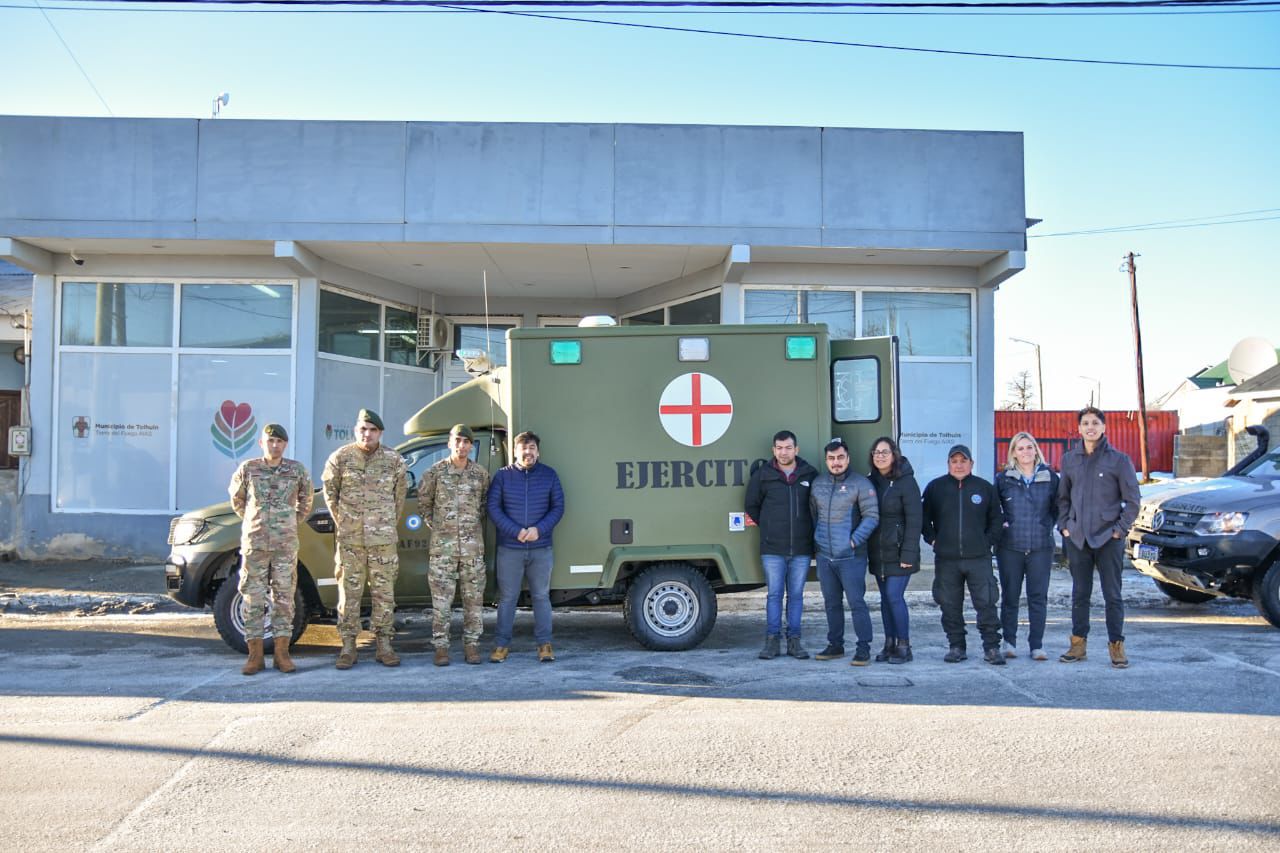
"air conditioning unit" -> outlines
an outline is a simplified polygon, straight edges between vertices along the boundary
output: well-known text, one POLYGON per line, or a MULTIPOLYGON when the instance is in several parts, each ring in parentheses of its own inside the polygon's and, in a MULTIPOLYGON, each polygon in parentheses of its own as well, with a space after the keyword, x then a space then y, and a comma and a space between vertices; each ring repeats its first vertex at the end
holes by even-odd
POLYGON ((418 351, 448 352, 452 349, 453 325, 452 321, 443 316, 427 312, 418 314, 418 351))

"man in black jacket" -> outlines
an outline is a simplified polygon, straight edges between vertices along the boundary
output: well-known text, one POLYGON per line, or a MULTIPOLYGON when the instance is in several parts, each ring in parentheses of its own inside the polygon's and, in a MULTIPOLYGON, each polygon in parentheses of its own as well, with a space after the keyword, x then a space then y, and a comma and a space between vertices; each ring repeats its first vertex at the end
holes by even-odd
POLYGON ((991 563, 993 546, 998 543, 1003 523, 1003 515, 996 490, 991 483, 972 474, 973 458, 966 445, 954 445, 948 455, 948 473, 928 483, 922 499, 922 537, 935 551, 934 597, 942 612, 942 623, 950 648, 943 661, 953 663, 966 659, 966 631, 963 610, 964 587, 967 582, 984 648, 984 658, 988 664, 1005 665, 1005 660, 999 649, 1001 639, 996 604, 998 589, 991 563))
POLYGON ((761 558, 768 589, 766 611, 766 639, 759 658, 774 659, 780 652, 782 601, 785 590, 787 622, 787 654, 798 659, 809 658, 801 643, 802 596, 813 553, 813 524, 809 507, 810 485, 819 472, 799 456, 796 435, 784 429, 773 437, 773 460, 753 471, 746 490, 745 510, 748 518, 759 527, 761 558))
POLYGON ((1058 492, 1058 521, 1072 578, 1072 633, 1069 650, 1060 657, 1060 661, 1070 663, 1085 660, 1094 570, 1099 574, 1105 603, 1105 617, 1112 665, 1117 668, 1128 667, 1123 634, 1124 612, 1121 585, 1125 538, 1139 511, 1140 497, 1135 469, 1128 455, 1112 448, 1105 438, 1105 413, 1091 406, 1078 412, 1078 426, 1083 446, 1068 451, 1063 457, 1058 492))

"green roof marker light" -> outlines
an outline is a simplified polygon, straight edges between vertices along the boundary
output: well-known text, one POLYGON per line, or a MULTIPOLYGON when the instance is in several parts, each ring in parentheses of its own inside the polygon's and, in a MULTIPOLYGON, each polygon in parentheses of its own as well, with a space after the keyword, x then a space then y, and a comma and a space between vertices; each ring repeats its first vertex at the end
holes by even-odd
POLYGON ((817 352, 816 337, 812 336, 787 336, 785 344, 785 355, 788 360, 815 360, 817 352))
POLYGON ((552 340, 550 344, 550 362, 554 365, 571 365, 582 364, 582 346, 580 340, 552 340))

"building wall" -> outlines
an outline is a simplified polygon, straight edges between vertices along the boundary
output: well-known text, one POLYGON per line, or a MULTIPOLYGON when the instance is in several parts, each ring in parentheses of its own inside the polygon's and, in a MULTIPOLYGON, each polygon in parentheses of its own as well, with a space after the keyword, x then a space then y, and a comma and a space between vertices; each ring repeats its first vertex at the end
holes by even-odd
POLYGON ((0 234, 15 237, 135 237, 149 239, 428 241, 659 244, 732 244, 1022 251, 1026 245, 1021 133, 826 128, 640 125, 110 119, 0 116, 0 234))

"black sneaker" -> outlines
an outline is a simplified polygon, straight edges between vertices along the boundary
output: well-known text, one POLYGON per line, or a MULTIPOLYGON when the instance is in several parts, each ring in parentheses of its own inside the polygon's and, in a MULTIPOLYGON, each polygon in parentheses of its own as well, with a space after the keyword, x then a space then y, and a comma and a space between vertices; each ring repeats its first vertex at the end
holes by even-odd
POLYGON ((787 654, 792 657, 801 660, 808 659, 811 655, 803 648, 800 637, 788 637, 787 642, 787 654))
POLYGON ((965 647, 958 647, 952 646, 943 659, 945 663, 957 663, 968 659, 965 647))
POLYGON ((852 666, 867 666, 870 662, 871 658, 869 644, 862 643, 858 643, 851 663, 852 666))
POLYGON ((845 655, 845 650, 843 646, 832 644, 828 644, 823 650, 814 656, 816 660, 832 660, 841 658, 845 655))
POLYGON ((1004 655, 998 647, 984 649, 984 659, 986 663, 993 665, 1002 666, 1006 665, 1006 661, 1004 655))

